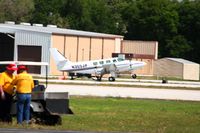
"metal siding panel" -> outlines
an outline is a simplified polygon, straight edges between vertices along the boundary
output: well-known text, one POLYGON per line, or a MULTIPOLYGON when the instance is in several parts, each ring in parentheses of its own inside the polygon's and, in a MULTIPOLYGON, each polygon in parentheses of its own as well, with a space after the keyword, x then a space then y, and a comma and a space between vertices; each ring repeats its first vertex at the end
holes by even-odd
POLYGON ((118 38, 115 38, 115 45, 114 43, 115 47, 115 51, 113 52, 117 53, 121 53, 122 39, 118 38))
MULTIPOLYGON (((19 45, 36 46, 42 46, 42 54, 41 61, 44 62, 48 62, 49 64, 50 57, 49 59, 50 55, 49 49, 51 44, 51 34, 44 33, 30 32, 22 31, 18 31, 20 32, 16 32, 15 37, 15 43, 16 47, 19 45)), ((43 75, 45 75, 46 71, 45 72, 45 68, 46 67, 42 66, 41 73, 43 75)), ((16 57, 17 59, 17 56, 16 57)))
POLYGON ((167 76, 174 77, 183 78, 183 64, 170 60, 169 60, 165 58, 161 59, 160 59, 156 61, 155 60, 154 70, 154 74, 158 76, 167 76))
POLYGON ((112 53, 116 52, 115 51, 115 40, 113 39, 104 39, 103 55, 103 58, 111 58, 112 57, 112 53))
POLYGON ((77 54, 77 50, 78 46, 77 48, 78 37, 74 36, 66 36, 66 41, 65 52, 65 56, 71 61, 76 62, 77 54))
POLYGON ((199 80, 199 65, 197 64, 184 64, 184 66, 183 70, 184 68, 183 73, 183 79, 190 80, 199 80))
POLYGON ((79 50, 78 49, 79 52, 78 57, 78 61, 88 61, 89 59, 90 45, 90 38, 83 37, 79 37, 79 48, 78 46, 79 50))
MULTIPOLYGON (((50 47, 57 48, 59 51, 60 52, 64 55, 65 51, 64 53, 64 40, 65 36, 61 35, 53 35, 52 38, 52 46, 50 47)), ((52 56, 50 56, 50 64, 51 68, 50 73, 52 75, 62 75, 63 73, 64 72, 60 72, 58 69, 57 71, 57 68, 56 64, 52 56)))
POLYGON ((92 38, 91 43, 91 60, 103 59, 102 58, 102 39, 100 38, 101 39, 97 38, 92 38))
POLYGON ((135 41, 123 40, 122 43, 123 41, 122 46, 123 44, 122 49, 123 47, 122 52, 123 53, 129 53, 140 54, 155 55, 156 55, 155 47, 157 46, 157 42, 155 41, 135 41))

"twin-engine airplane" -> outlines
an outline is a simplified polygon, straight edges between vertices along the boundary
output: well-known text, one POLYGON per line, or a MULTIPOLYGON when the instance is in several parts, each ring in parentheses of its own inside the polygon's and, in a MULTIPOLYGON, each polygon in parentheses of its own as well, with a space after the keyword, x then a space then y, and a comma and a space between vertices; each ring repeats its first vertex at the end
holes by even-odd
MULTIPOLYGON (((117 58, 104 59, 98 60, 85 61, 77 62, 72 62, 67 59, 55 48, 50 48, 51 55, 52 55, 54 59, 57 66, 57 70, 65 72, 63 71, 69 72, 69 77, 70 75, 72 80, 74 76, 81 77, 81 76, 85 76, 89 78, 96 77, 97 81, 101 81, 102 76, 105 74, 110 74, 110 77, 107 79, 110 81, 115 81, 115 77, 116 77, 118 73, 128 71, 132 71, 141 68, 146 64, 145 62, 137 61, 133 61, 125 60, 121 58, 117 57, 117 58)), ((132 78, 136 78, 136 75, 134 74, 133 73, 132 78)))

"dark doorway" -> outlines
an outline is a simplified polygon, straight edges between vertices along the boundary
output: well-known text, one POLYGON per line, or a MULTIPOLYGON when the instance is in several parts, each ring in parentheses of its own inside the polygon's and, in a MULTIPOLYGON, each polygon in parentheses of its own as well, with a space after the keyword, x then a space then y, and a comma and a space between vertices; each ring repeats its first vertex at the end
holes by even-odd
MULTIPOLYGON (((18 45, 18 61, 28 61, 41 62, 41 48, 43 47, 39 46, 26 46, 18 45)), ((39 66, 26 66, 28 67, 28 71, 31 73, 33 73, 40 74, 41 72, 41 67, 39 66)))
MULTIPOLYGON (((12 34, 8 34, 0 33, 0 61, 13 61, 14 59, 14 35, 12 34)), ((0 72, 4 71, 5 69, 5 65, 0 65, 0 72)))

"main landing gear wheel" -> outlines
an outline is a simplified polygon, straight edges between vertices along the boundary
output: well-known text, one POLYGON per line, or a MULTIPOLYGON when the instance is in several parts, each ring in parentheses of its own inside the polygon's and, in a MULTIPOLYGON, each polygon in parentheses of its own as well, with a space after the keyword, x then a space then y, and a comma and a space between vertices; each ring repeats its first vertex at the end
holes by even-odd
POLYGON ((138 77, 136 76, 138 75, 134 74, 132 75, 131 75, 133 79, 136 79, 138 77))
POLYGON ((101 78, 103 77, 99 76, 101 77, 97 76, 96 79, 97 77, 97 81, 101 81, 101 78))
POLYGON ((70 80, 74 80, 74 78, 75 77, 71 76, 70 80))
POLYGON ((109 77, 108 80, 111 81, 115 81, 115 78, 113 77, 109 77))

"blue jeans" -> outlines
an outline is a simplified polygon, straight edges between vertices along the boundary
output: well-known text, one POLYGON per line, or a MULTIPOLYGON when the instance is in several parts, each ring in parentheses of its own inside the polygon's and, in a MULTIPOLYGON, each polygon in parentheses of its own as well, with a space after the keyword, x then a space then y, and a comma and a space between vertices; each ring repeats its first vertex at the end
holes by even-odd
POLYGON ((23 120, 25 120, 27 124, 29 123, 30 115, 30 108, 31 98, 31 94, 17 94, 17 122, 18 124, 22 124, 23 120))

